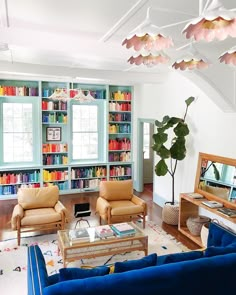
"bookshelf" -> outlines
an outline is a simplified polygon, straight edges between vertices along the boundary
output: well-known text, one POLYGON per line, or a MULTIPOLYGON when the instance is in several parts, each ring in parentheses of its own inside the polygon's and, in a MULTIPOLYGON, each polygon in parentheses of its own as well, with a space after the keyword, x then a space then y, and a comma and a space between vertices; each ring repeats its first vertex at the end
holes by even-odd
MULTIPOLYGON (((38 116, 35 122, 37 131, 39 135, 38 141, 39 145, 33 142, 34 155, 36 159, 33 163, 23 162, 14 162, 5 164, 3 160, 3 155, 0 155, 0 200, 13 199, 17 197, 17 191, 19 187, 39 187, 57 185, 61 194, 80 193, 88 191, 98 191, 100 182, 108 180, 116 180, 131 179, 133 174, 132 153, 132 86, 86 84, 70 82, 54 81, 0 80, 0 102, 9 97, 13 102, 22 101, 27 103, 29 99, 34 100, 38 116), (99 122, 104 126, 102 154, 99 159, 87 159, 79 161, 73 160, 72 153, 72 108, 73 104, 71 99, 77 95, 81 90, 85 98, 92 96, 94 100, 103 101, 102 106, 105 116, 99 118, 99 122), (58 99, 50 97, 56 90, 60 90, 70 98, 68 100, 58 99)), ((77 104, 83 104, 84 102, 77 102, 77 104)))

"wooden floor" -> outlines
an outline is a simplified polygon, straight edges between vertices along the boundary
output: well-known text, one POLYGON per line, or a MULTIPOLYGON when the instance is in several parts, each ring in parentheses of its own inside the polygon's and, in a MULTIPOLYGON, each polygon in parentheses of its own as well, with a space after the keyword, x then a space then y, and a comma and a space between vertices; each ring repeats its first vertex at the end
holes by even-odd
MULTIPOLYGON (((175 237, 179 241, 181 242, 190 249, 194 250, 200 247, 180 233, 177 226, 168 225, 162 222, 161 217, 161 208, 153 202, 153 195, 149 185, 147 185, 147 189, 144 189, 144 192, 141 193, 134 191, 135 194, 147 202, 148 210, 148 214, 147 219, 154 222, 159 225, 168 233, 175 237)), ((95 214, 95 209, 98 193, 85 193, 81 194, 62 195, 60 198, 61 201, 66 207, 70 213, 71 221, 73 218, 73 210, 74 204, 79 203, 90 202, 90 205, 92 213, 90 218, 98 220, 99 217, 95 214)), ((17 200, 0 200, 0 240, 3 240, 4 232, 11 232, 11 227, 10 220, 14 206, 17 202, 17 200)), ((11 233, 16 236, 15 232, 11 233)))

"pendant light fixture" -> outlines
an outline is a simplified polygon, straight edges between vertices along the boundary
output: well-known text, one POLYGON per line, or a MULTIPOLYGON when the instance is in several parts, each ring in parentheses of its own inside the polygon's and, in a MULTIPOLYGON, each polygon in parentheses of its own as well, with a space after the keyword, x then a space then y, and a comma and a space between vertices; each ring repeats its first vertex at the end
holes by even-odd
POLYGON ((236 66, 236 46, 234 46, 234 47, 227 51, 220 55, 219 59, 222 64, 224 62, 225 64, 232 65, 236 66))
POLYGON ((186 32, 186 38, 188 39, 192 37, 197 41, 202 40, 209 42, 215 40, 213 39, 224 40, 229 36, 236 37, 236 13, 234 9, 229 10, 225 9, 221 3, 217 0, 208 0, 201 14, 198 18, 194 19, 188 23, 185 27, 182 32, 184 35, 186 32))
POLYGON ((157 26, 152 24, 150 18, 150 6, 147 11, 146 19, 136 28, 132 31, 129 35, 122 43, 123 47, 125 45, 127 49, 132 48, 136 51, 144 50, 149 51, 156 50, 156 51, 165 49, 170 47, 173 46, 173 42, 171 37, 169 37, 165 36, 161 29, 157 26))
POLYGON ((187 47, 185 54, 180 58, 172 64, 172 68, 182 70, 186 70, 203 69, 207 69, 210 64, 210 63, 207 59, 207 58, 200 54, 193 45, 194 44, 190 44, 178 49, 184 49, 182 48, 187 47))
POLYGON ((130 57, 128 61, 131 64, 140 65, 142 64, 148 67, 152 67, 157 65, 158 64, 166 64, 170 59, 165 53, 161 52, 156 52, 155 54, 146 52, 147 53, 138 54, 130 57))
POLYGON ((70 98, 67 93, 66 89, 62 88, 57 88, 57 90, 56 88, 51 96, 49 96, 50 99, 55 100, 64 101, 68 101, 70 98))

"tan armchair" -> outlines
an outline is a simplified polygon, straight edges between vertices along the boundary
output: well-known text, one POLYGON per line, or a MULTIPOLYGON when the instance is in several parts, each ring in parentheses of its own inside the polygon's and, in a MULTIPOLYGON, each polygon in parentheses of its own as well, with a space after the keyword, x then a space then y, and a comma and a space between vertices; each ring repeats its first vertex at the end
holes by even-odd
POLYGON ((143 222, 143 228, 145 228, 145 218, 147 214, 147 209, 146 202, 141 199, 133 194, 133 184, 132 180, 124 180, 120 181, 101 181, 100 186, 99 196, 97 200, 96 207, 96 212, 98 212, 100 216, 100 225, 102 222, 102 220, 109 224, 126 221, 130 221, 141 218, 143 222))
POLYGON ((17 231, 17 239, 18 245, 20 245, 21 233, 39 230, 60 229, 64 229, 66 216, 66 209, 63 205, 59 200, 59 190, 57 186, 50 186, 52 187, 34 188, 20 188, 17 193, 18 197, 18 204, 14 208, 11 220, 12 229, 17 231))

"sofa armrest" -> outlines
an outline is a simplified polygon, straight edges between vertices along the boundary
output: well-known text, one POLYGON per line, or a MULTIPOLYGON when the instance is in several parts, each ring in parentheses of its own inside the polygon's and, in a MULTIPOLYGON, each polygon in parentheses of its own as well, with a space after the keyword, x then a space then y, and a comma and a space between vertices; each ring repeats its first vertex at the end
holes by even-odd
POLYGON ((100 216, 101 215, 107 214, 108 211, 111 207, 108 201, 101 197, 98 197, 96 205, 96 212, 99 212, 100 216))
POLYGON ((13 210, 11 221, 11 225, 13 230, 16 230, 17 228, 17 222, 18 218, 22 219, 24 215, 24 211, 22 206, 19 204, 15 205, 15 206, 13 210))
POLYGON ((140 205, 144 208, 145 216, 146 214, 147 206, 145 201, 138 197, 139 196, 133 195, 131 200, 134 204, 139 205, 140 205))
POLYGON ((49 286, 50 285, 50 281, 48 276, 44 257, 40 248, 38 245, 28 246, 27 259, 27 276, 28 294, 40 295, 44 293, 43 291, 45 287, 49 286))

